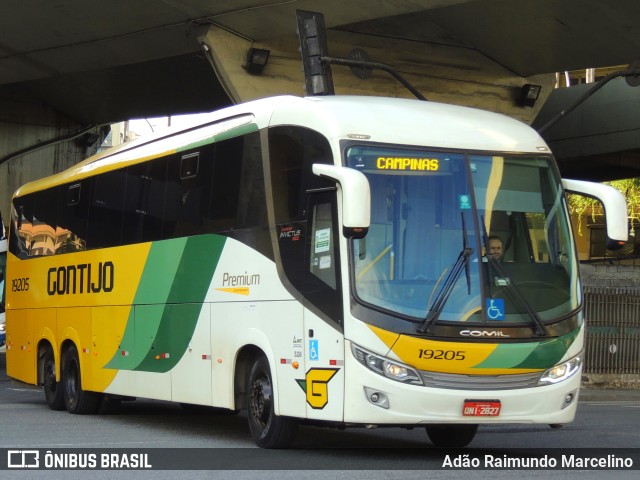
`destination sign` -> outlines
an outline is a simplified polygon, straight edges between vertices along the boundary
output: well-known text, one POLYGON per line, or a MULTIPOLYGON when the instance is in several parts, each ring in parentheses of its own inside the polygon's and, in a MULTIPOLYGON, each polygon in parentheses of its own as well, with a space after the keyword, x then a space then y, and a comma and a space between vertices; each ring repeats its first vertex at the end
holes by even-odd
POLYGON ((438 171, 440 168, 440 164, 439 159, 435 158, 396 157, 378 157, 376 161, 376 168, 379 170, 392 170, 415 171, 438 171))
POLYGON ((451 172, 452 164, 463 160, 464 156, 457 154, 394 148, 353 147, 347 153, 348 166, 354 168, 372 172, 376 171, 393 173, 442 174, 451 172))

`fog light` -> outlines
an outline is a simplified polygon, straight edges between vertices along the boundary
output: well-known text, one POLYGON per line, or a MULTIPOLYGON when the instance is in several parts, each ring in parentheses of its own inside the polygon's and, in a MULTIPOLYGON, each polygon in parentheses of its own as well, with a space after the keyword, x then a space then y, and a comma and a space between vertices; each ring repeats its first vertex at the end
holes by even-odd
POLYGON ((365 386, 364 389, 365 395, 369 402, 379 407, 387 409, 390 407, 389 400, 386 394, 383 393, 365 386))
POLYGON ((576 398, 577 394, 577 390, 575 390, 565 395, 563 403, 561 407, 561 409, 563 409, 567 407, 573 403, 576 398))

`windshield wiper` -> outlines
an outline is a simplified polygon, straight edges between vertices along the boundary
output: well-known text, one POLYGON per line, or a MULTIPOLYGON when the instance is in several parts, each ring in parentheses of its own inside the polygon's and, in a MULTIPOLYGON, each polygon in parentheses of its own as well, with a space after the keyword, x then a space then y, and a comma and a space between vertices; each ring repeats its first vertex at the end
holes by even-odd
MULTIPOLYGON (((441 313, 452 291, 455 284, 463 269, 467 269, 467 261, 473 252, 473 249, 466 247, 460 253, 445 281, 442 285, 431 306, 424 321, 417 330, 418 333, 428 333, 429 328, 441 313)), ((467 277, 468 283, 469 285, 469 277, 467 277)))
MULTIPOLYGON (((468 259, 473 251, 472 249, 467 256, 466 254, 465 261, 465 272, 467 285, 467 289, 469 296, 471 293, 471 280, 469 266, 469 261, 468 259)), ((468 244, 467 232, 465 223, 464 212, 461 212, 462 229, 463 237, 463 249, 465 250, 469 249, 468 244)))
POLYGON ((490 255, 486 256, 491 266, 492 266, 504 281, 505 286, 510 287, 506 290, 512 293, 513 295, 525 309, 527 313, 533 321, 533 327, 534 333, 538 336, 549 336, 549 333, 544 323, 536 311, 531 306, 515 283, 511 279, 502 267, 499 261, 498 261, 490 255))

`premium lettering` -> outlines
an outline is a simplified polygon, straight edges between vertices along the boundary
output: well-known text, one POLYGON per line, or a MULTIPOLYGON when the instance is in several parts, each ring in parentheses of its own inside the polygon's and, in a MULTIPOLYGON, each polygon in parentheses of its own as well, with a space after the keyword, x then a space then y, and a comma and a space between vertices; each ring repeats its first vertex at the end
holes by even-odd
POLYGON ((224 272, 222 281, 223 287, 232 287, 243 286, 260 285, 260 274, 248 274, 246 271, 244 274, 236 275, 232 275, 224 272))
POLYGON ((91 263, 56 267, 53 267, 48 270, 47 283, 47 292, 49 296, 57 295, 80 294, 89 293, 112 292, 114 285, 115 268, 113 262, 108 261, 106 262, 101 262, 96 265, 91 263))

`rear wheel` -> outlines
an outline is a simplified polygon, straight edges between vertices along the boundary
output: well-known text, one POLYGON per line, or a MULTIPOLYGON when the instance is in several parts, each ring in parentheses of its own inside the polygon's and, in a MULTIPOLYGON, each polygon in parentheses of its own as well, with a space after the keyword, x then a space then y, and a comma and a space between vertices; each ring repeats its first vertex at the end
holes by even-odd
POLYGON ((474 438, 478 428, 478 424, 470 425, 455 425, 444 424, 440 425, 430 425, 426 427, 427 434, 431 442, 437 447, 452 448, 459 448, 467 446, 474 438))
POLYGON ((68 412, 74 414, 86 414, 95 413, 97 408, 100 396, 96 393, 86 391, 82 389, 80 370, 80 366, 77 349, 75 345, 71 345, 66 351, 63 357, 62 368, 63 370, 62 381, 64 396, 64 402, 68 412))
POLYGON ((257 445, 263 448, 288 448, 294 440, 297 430, 297 422, 291 418, 274 415, 274 395, 272 379, 268 362, 264 356, 260 356, 253 364, 249 378, 248 391, 248 421, 252 438, 257 445))
POLYGON ((64 410, 65 408, 64 398, 62 384, 56 381, 56 370, 55 359, 53 350, 50 347, 45 350, 43 361, 43 389, 47 403, 50 409, 55 410, 64 410))

